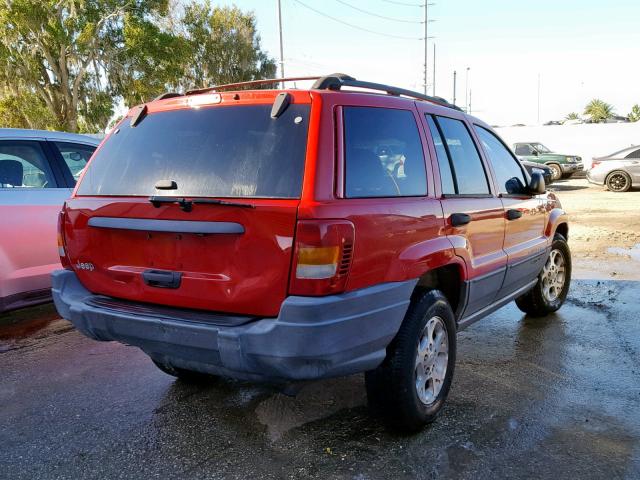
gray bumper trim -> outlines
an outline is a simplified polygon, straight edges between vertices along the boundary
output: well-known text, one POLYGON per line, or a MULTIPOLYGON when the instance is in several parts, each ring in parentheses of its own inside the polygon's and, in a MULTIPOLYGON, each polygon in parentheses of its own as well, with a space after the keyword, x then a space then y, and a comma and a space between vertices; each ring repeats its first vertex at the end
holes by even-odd
POLYGON ((52 273, 52 291, 55 304, 61 316, 69 320, 84 334, 96 340, 108 341, 115 340, 139 347, 155 360, 183 368, 239 378, 262 380, 303 380, 346 375, 373 369, 381 363, 386 354, 386 348, 397 332, 407 310, 417 280, 387 283, 347 293, 325 297, 287 297, 283 303, 278 317, 258 319, 249 323, 232 326, 198 322, 174 316, 158 317, 101 307, 89 301, 96 297, 81 285, 73 271, 59 270, 52 273))

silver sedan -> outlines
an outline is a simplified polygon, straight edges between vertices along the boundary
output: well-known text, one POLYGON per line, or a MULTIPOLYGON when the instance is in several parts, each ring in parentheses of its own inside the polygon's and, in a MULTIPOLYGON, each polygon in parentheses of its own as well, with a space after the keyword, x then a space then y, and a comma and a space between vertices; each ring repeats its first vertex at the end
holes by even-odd
POLYGON ((591 183, 606 186, 610 191, 617 192, 624 192, 635 186, 640 186, 640 145, 636 145, 619 151, 605 157, 594 158, 591 168, 586 174, 587 180, 591 183))

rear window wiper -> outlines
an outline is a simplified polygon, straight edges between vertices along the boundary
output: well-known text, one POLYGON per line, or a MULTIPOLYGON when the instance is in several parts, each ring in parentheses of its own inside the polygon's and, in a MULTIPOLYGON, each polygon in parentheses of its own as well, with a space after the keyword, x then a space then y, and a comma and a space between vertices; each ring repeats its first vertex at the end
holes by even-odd
POLYGON ((189 199, 181 197, 159 196, 150 196, 149 200, 155 208, 159 208, 163 203, 178 204, 183 211, 187 212, 191 211, 194 204, 207 204, 247 208, 255 208, 255 205, 251 204, 215 199, 189 199))

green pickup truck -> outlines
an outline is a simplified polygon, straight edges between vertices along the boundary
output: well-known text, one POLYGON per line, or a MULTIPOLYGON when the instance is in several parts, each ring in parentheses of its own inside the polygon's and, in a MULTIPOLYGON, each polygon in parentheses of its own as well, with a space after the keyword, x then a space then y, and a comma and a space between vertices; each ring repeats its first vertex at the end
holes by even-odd
POLYGON ((567 179, 575 173, 583 170, 582 158, 578 156, 553 153, 549 148, 538 142, 522 142, 513 144, 514 152, 520 160, 533 162, 546 165, 551 169, 554 182, 561 178, 567 179))

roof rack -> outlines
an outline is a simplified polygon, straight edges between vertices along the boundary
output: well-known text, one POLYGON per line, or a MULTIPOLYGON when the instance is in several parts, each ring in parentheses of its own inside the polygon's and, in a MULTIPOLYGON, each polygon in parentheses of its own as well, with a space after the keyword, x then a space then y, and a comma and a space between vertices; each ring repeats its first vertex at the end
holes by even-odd
POLYGON ((311 88, 314 89, 341 90, 342 87, 354 87, 380 91, 386 92, 388 94, 396 96, 402 96, 422 100, 424 100, 461 111, 463 110, 441 97, 436 97, 423 94, 413 91, 383 84, 357 80, 354 78, 345 74, 337 73, 318 78, 311 88))
MULTIPOLYGON (((323 90, 340 90, 344 87, 353 87, 379 91, 396 96, 402 96, 431 102, 446 107, 462 111, 462 109, 441 97, 431 96, 417 92, 388 85, 358 80, 348 75, 340 73, 336 73, 325 76, 312 76, 280 78, 257 80, 233 83, 220 85, 199 89, 187 90, 184 95, 191 95, 235 89, 240 88, 274 84, 292 81, 300 81, 315 80, 312 89, 323 90)), ((172 93, 165 96, 160 97, 169 98, 176 95, 172 93)))
POLYGON ((316 80, 323 77, 317 76, 307 76, 305 77, 292 77, 284 78, 266 79, 249 81, 226 84, 203 88, 201 89, 188 90, 184 95, 191 95, 205 93, 215 91, 220 91, 232 89, 240 87, 247 87, 280 83, 287 81, 295 81, 316 80))

